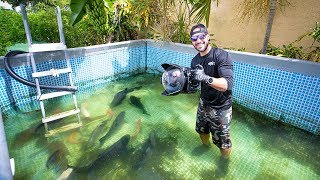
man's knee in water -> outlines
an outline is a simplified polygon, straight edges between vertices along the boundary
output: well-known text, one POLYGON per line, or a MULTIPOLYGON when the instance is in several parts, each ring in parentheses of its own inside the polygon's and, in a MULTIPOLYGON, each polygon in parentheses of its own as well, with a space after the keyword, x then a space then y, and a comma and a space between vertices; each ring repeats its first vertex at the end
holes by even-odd
POLYGON ((231 152, 231 148, 226 148, 228 149, 220 149, 221 156, 225 158, 228 158, 229 157, 231 152))
POLYGON ((203 144, 209 146, 210 144, 210 134, 199 133, 200 137, 201 140, 203 144))

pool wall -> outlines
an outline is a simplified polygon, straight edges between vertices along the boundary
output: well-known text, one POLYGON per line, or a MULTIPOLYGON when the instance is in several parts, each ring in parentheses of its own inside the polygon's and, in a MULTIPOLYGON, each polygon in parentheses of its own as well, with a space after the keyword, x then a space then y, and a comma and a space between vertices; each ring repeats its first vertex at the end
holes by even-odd
MULTIPOLYGON (((320 63, 311 62, 279 57, 234 51, 229 51, 230 55, 234 62, 234 75, 235 81, 233 89, 234 101, 250 109, 260 112, 277 120, 299 127, 315 134, 320 134, 320 63)), ((80 91, 92 87, 109 82, 115 79, 126 77, 136 74, 145 72, 152 73, 159 73, 163 72, 161 65, 163 63, 169 63, 178 64, 182 66, 190 66, 190 62, 196 52, 192 45, 187 45, 175 43, 157 42, 150 40, 138 40, 94 46, 68 49, 67 53, 71 60, 74 83, 78 86, 80 91)), ((36 92, 35 88, 26 86, 9 77, 4 70, 1 56, 0 73, 0 88, 1 92, 0 99, 1 109, 4 113, 14 105, 20 111, 26 112, 40 108, 36 99, 36 92)), ((62 68, 66 66, 64 59, 64 52, 58 50, 57 52, 37 53, 36 57, 38 71, 62 68)), ((32 81, 30 63, 27 55, 20 55, 13 59, 12 66, 16 73, 25 78, 32 81)), ((57 78, 48 77, 40 79, 40 83, 45 84, 62 84, 66 85, 68 83, 66 75, 62 75, 57 78)), ((78 91, 77 96, 81 96, 78 91)))

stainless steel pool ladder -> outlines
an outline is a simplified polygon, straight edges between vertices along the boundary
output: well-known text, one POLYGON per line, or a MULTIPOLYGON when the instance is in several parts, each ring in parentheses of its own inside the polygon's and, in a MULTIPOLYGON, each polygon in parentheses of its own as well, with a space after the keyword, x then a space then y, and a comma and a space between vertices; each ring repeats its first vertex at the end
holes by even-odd
POLYGON ((33 71, 32 76, 35 80, 37 92, 37 98, 39 101, 42 114, 42 121, 45 125, 46 134, 45 136, 47 137, 51 135, 71 129, 77 128, 82 125, 80 117, 80 110, 77 105, 77 101, 76 97, 75 92, 67 91, 54 92, 45 94, 42 94, 41 89, 39 85, 39 78, 46 76, 59 76, 59 74, 68 73, 69 76, 70 86, 73 86, 72 71, 69 57, 67 52, 65 51, 67 48, 65 44, 65 40, 64 36, 63 27, 60 8, 58 6, 56 10, 60 39, 60 43, 35 44, 32 43, 31 32, 28 24, 27 15, 24 7, 21 3, 20 7, 27 38, 29 47, 29 53, 32 67, 33 71), (37 69, 34 57, 34 53, 36 52, 55 51, 59 50, 63 50, 64 52, 67 65, 67 68, 61 69, 52 69, 48 71, 37 72, 37 69), (71 110, 52 115, 47 117, 46 114, 43 101, 49 99, 59 97, 66 95, 73 95, 73 101, 75 108, 71 110), (49 131, 47 123, 53 121, 72 115, 77 115, 78 119, 78 122, 67 125, 58 129, 49 131))

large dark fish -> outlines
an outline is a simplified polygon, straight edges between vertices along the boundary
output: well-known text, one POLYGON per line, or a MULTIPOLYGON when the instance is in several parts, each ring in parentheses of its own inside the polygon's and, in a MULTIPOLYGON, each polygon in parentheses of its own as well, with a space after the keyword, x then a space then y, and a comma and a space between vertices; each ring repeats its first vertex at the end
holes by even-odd
POLYGON ((137 170, 141 169, 144 165, 146 161, 146 160, 150 158, 155 148, 156 144, 156 135, 154 131, 152 131, 149 135, 148 139, 145 142, 142 146, 140 150, 138 152, 138 159, 137 159, 135 164, 133 165, 133 169, 136 170, 137 170))
POLYGON ((61 150, 57 150, 51 155, 50 156, 47 161, 46 163, 46 167, 49 168, 52 163, 58 160, 61 156, 61 150))
POLYGON ((130 103, 135 106, 141 110, 142 110, 143 114, 150 115, 146 110, 140 99, 141 98, 138 98, 134 96, 130 96, 130 103))
POLYGON ((125 115, 125 113, 123 110, 115 119, 109 130, 104 136, 99 139, 100 143, 101 146, 107 139, 111 135, 120 128, 120 127, 123 123, 125 115))
POLYGON ((61 170, 65 170, 67 167, 67 161, 65 152, 62 150, 59 149, 55 151, 54 152, 48 159, 46 163, 46 167, 49 169, 52 168, 56 171, 54 172, 59 172, 61 170))
POLYGON ((75 167, 69 166, 72 168, 77 172, 84 172, 92 170, 93 168, 97 168, 101 162, 104 162, 109 161, 123 153, 127 151, 127 146, 130 140, 130 135, 125 135, 112 145, 108 148, 101 154, 92 162, 86 166, 80 167, 75 167))
POLYGON ((103 122, 99 124, 101 125, 99 125, 95 128, 91 134, 91 135, 88 141, 87 140, 86 148, 89 148, 94 145, 94 144, 98 138, 105 129, 106 127, 106 123, 110 120, 106 120, 103 122))
POLYGON ((118 106, 125 98, 127 94, 137 89, 137 90, 141 88, 141 86, 137 86, 139 87, 127 88, 125 88, 125 89, 117 93, 114 97, 110 105, 111 108, 118 106))

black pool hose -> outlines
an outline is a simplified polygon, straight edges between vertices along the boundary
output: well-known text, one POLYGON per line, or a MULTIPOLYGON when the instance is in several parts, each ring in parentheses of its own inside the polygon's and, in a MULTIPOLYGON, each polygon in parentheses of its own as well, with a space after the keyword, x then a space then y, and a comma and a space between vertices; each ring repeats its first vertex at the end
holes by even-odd
MULTIPOLYGON (((7 73, 12 77, 19 82, 29 86, 36 87, 36 84, 33 82, 31 82, 21 77, 12 70, 10 64, 10 57, 17 56, 15 55, 21 54, 28 53, 28 52, 17 50, 13 50, 15 51, 11 51, 6 54, 3 60, 4 67, 7 73)), ((38 85, 43 89, 48 89, 65 91, 69 91, 73 92, 77 91, 77 87, 75 86, 56 86, 42 85, 38 85)))

